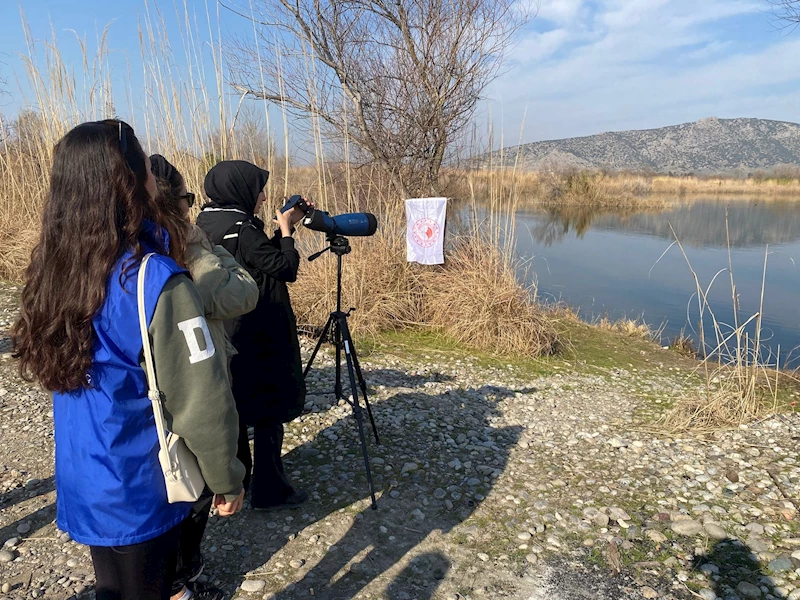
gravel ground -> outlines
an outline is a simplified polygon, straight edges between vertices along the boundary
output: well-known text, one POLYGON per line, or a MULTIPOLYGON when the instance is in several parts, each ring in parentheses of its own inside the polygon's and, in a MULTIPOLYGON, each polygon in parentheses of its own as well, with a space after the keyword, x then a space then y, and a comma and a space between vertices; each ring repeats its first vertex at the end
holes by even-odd
MULTIPOLYGON (((307 412, 288 427, 284 449, 286 466, 296 485, 309 490, 312 499, 300 509, 270 513, 246 511, 230 519, 211 517, 205 548, 207 578, 240 599, 384 599, 399 600, 511 598, 537 600, 657 598, 800 599, 800 526, 797 505, 800 494, 800 414, 779 415, 737 430, 683 438, 650 433, 653 414, 683 389, 683 374, 667 365, 651 371, 550 368, 548 374, 525 373, 514 367, 487 367, 479 359, 450 352, 395 353, 384 347, 361 359, 382 444, 368 442, 380 509, 371 510, 356 426, 350 407, 333 401, 331 357, 321 356, 310 376, 307 412)), ((88 551, 55 528, 52 415, 48 396, 17 377, 7 346, 0 350, 0 598, 93 599, 93 576, 88 551)), ((0 283, 0 346, 15 310, 17 289, 0 283)))

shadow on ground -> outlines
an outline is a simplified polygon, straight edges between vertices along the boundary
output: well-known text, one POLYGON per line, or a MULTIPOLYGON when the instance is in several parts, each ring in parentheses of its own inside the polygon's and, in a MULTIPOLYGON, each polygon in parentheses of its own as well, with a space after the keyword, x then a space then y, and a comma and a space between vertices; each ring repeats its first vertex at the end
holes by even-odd
POLYGON ((439 586, 440 580, 444 579, 450 568, 452 562, 441 552, 429 552, 414 557, 406 567, 392 580, 387 589, 387 600, 407 600, 411 597, 407 590, 416 589, 414 596, 415 600, 429 600, 434 596, 439 586))
MULTIPOLYGON (((313 499, 300 510, 271 513, 244 512, 238 520, 215 520, 215 541, 222 544, 226 538, 245 542, 227 553, 214 553, 209 565, 225 581, 234 580, 228 590, 232 592, 245 578, 266 580, 278 600, 313 597, 320 600, 350 600, 380 577, 379 587, 393 600, 430 599, 451 568, 452 557, 446 552, 443 537, 473 515, 507 465, 509 454, 519 439, 521 427, 494 428, 490 421, 499 414, 498 402, 515 394, 516 390, 490 386, 463 389, 437 394, 423 392, 427 381, 442 381, 439 375, 411 376, 385 369, 363 372, 370 386, 384 385, 416 389, 373 403, 373 411, 383 445, 378 446, 369 438, 375 484, 380 496, 377 512, 369 507, 367 487, 355 420, 349 413, 318 433, 313 439, 284 455, 285 465, 296 486, 309 490, 313 499), (284 548, 278 560, 270 559, 284 548)), ((320 394, 333 387, 332 368, 321 372, 320 394)), ((468 539, 480 537, 479 527, 463 528, 468 539)))
POLYGON ((25 487, 18 488, 10 491, 4 494, 0 495, 0 510, 5 510, 17 504, 51 492, 55 490, 55 484, 54 477, 52 476, 43 480, 37 481, 25 487))
MULTIPOLYGON (((33 532, 55 519, 55 503, 51 503, 0 528, 0 544, 13 537, 26 538, 33 532), (25 534, 19 533, 17 528, 25 522, 29 527, 25 534)), ((6 511, 14 506, 52 492, 55 488, 54 477, 50 477, 30 486, 13 490, 0 497, 0 511, 6 511)))
MULTIPOLYGON (((277 600, 313 597, 320 600, 350 600, 380 578, 376 588, 392 600, 432 599, 455 564, 444 537, 470 517, 490 493, 520 435, 521 427, 493 427, 492 420, 500 414, 499 403, 519 391, 498 387, 460 388, 442 393, 426 393, 426 384, 449 382, 453 379, 441 374, 407 374, 391 369, 377 369, 363 372, 371 388, 383 385, 404 390, 372 405, 383 444, 379 446, 369 437, 371 462, 379 498, 379 511, 371 510, 356 424, 349 407, 343 416, 283 457, 287 468, 297 485, 312 492, 312 500, 300 510, 262 513, 247 510, 233 519, 213 518, 205 548, 211 579, 219 579, 227 591, 234 592, 246 578, 266 580, 277 600), (270 560, 283 549, 288 549, 289 558, 279 557, 281 561, 296 557, 289 565, 270 560)), ((55 504, 49 504, 0 529, 0 541, 17 535, 17 526, 26 521, 34 532, 55 518, 55 504)), ((53 491, 52 477, 29 490, 13 491, 0 499, 1 509, 53 491)), ((318 370, 317 394, 333 390, 333 369, 318 370)), ((465 539, 474 540, 482 536, 478 527, 460 528, 465 539)), ((91 587, 73 598, 93 598, 91 587)))
POLYGON ((724 539, 715 543, 710 552, 704 555, 696 557, 694 561, 694 567, 711 573, 714 584, 712 589, 718 597, 725 598, 735 594, 739 597, 746 598, 760 598, 762 594, 761 586, 772 583, 771 588, 774 584, 767 574, 757 556, 747 544, 735 539, 724 539))

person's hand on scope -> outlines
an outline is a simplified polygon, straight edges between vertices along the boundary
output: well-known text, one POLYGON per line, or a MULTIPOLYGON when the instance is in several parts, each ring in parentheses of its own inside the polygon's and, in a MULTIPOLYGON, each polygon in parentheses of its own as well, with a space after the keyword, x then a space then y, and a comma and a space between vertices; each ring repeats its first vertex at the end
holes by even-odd
POLYGON ((290 237, 292 234, 292 230, 294 222, 292 220, 294 211, 299 212, 295 207, 285 212, 281 212, 281 209, 276 210, 276 215, 275 219, 283 237, 290 237))
MULTIPOLYGON (((280 210, 276 211, 276 218, 274 219, 277 223, 281 231, 283 236, 289 236, 293 227, 305 217, 305 212, 296 207, 294 207, 283 213, 280 210), (289 233, 285 232, 282 223, 282 215, 287 218, 289 226, 289 233)), ((303 198, 309 208, 315 208, 315 204, 311 201, 307 200, 303 198)), ((288 202, 288 199, 284 197, 284 203, 288 202)))
MULTIPOLYGON (((292 224, 295 225, 299 222, 304 218, 306 213, 302 211, 296 207, 292 207, 294 208, 287 212, 292 213, 292 224)), ((313 201, 304 197, 303 196, 303 200, 307 203, 308 208, 313 209, 316 207, 313 201)))
MULTIPOLYGON (((301 210, 295 206, 286 213, 290 215, 290 222, 293 227, 304 218, 305 212, 301 210)), ((307 205, 311 209, 315 208, 314 202, 304 197, 301 198, 307 205)), ((284 196, 284 204, 290 200, 284 196)))

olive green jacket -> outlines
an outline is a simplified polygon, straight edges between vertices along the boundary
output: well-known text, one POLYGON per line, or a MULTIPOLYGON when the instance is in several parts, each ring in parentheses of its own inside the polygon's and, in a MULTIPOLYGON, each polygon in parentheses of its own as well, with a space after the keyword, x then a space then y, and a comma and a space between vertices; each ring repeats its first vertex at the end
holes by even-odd
POLYGON ((237 457, 239 420, 227 373, 228 369, 224 348, 218 351, 203 314, 204 309, 196 287, 185 274, 177 274, 168 281, 160 295, 149 327, 158 386, 164 397, 164 410, 169 430, 183 438, 190 451, 196 456, 205 481, 212 493, 224 495, 229 502, 235 499, 241 490, 245 469, 237 457), (194 324, 189 328, 181 328, 187 324, 194 324))
POLYGON ((186 264, 194 284, 184 275, 175 276, 167 284, 161 294, 149 329, 151 336, 159 386, 165 396, 165 410, 169 428, 184 439, 190 450, 196 455, 208 487, 215 493, 225 495, 227 502, 235 499, 241 489, 244 467, 236 456, 239 431, 239 420, 230 386, 229 362, 235 351, 225 332, 223 320, 237 317, 252 310, 257 305, 259 290, 253 279, 223 247, 212 245, 200 228, 193 226, 186 255, 186 264), (187 337, 175 324, 176 319, 185 322, 198 319, 200 309, 211 340, 211 351, 200 361, 192 361, 187 337))

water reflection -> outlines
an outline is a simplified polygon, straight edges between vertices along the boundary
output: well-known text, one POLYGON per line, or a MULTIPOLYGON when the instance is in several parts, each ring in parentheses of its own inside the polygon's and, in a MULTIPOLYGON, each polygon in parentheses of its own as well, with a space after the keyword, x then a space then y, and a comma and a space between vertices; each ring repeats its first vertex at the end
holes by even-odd
POLYGON ((672 226, 683 244, 696 247, 746 248, 787 243, 800 240, 800 211, 797 204, 792 202, 735 200, 729 203, 709 201, 696 201, 681 206, 665 208, 601 208, 572 205, 517 212, 523 221, 533 221, 529 225, 531 233, 537 243, 547 246, 560 242, 571 233, 580 239, 591 229, 642 234, 673 241, 672 226), (726 230, 726 213, 728 226, 726 230))
MULTIPOLYGON (((783 202, 734 200, 729 202, 701 201, 665 209, 634 210, 590 209, 583 207, 561 207, 538 210, 522 210, 517 213, 517 249, 522 258, 533 259, 534 271, 521 275, 538 281, 540 295, 574 306, 587 320, 607 315, 612 318, 641 316, 655 328, 665 323, 665 338, 675 337, 684 328, 695 329, 699 318, 693 276, 679 250, 675 247, 662 257, 674 239, 670 225, 675 230, 702 285, 707 286, 720 271, 728 267, 728 242, 742 321, 759 310, 765 250, 769 246, 763 321, 766 350, 776 352, 780 346, 782 357, 800 345, 800 275, 794 260, 800 257, 800 204, 783 202)), ((735 323, 729 276, 725 273, 708 292, 711 308, 722 323, 735 323)))
MULTIPOLYGON (((634 209, 614 208, 588 207, 573 205, 559 207, 551 207, 536 211, 518 211, 518 216, 524 221, 531 220, 535 223, 530 229, 531 234, 537 242, 546 246, 550 246, 561 241, 572 232, 578 238, 582 238, 594 222, 616 223, 621 229, 630 217, 640 212, 634 209)), ((657 214, 661 209, 651 209, 657 214)))

